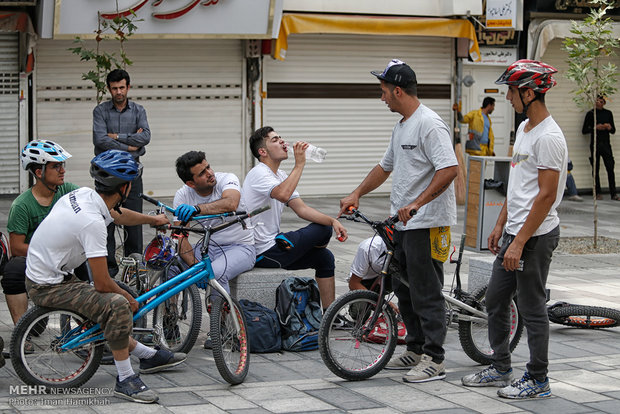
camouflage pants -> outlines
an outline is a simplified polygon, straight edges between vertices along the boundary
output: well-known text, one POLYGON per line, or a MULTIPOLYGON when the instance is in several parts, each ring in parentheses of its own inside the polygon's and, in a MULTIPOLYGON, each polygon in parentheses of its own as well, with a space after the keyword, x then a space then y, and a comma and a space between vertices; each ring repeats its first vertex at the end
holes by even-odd
POLYGON ((101 293, 88 283, 81 281, 74 276, 72 278, 56 285, 44 284, 36 284, 26 277, 26 288, 31 299, 38 306, 74 311, 102 325, 104 336, 111 350, 120 350, 128 347, 129 339, 133 326, 131 309, 126 298, 120 294, 114 293, 101 293))

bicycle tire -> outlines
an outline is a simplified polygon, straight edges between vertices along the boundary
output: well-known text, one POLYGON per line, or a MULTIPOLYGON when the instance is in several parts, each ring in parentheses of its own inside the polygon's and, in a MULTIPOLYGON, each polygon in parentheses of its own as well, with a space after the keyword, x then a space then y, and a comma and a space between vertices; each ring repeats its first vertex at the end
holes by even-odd
MULTIPOLYGON (((459 340, 465 353, 474 361, 484 365, 490 365, 493 361, 492 359, 493 351, 490 346, 488 336, 488 322, 480 323, 460 320, 458 329, 459 335, 459 340)), ((519 313, 514 298, 511 302, 510 331, 510 338, 509 347, 511 352, 515 349, 519 342, 523 331, 523 320, 519 313)), ((486 286, 474 292, 473 297, 473 301, 469 301, 469 305, 479 310, 486 311, 485 300, 487 287, 486 286)))
POLYGON ((202 320, 202 304, 199 291, 196 285, 191 285, 174 297, 163 302, 154 309, 153 318, 153 328, 154 336, 153 341, 162 347, 173 352, 189 353, 195 344, 200 331, 202 320))
POLYGON ((356 290, 347 293, 339 298, 330 305, 323 317, 319 331, 319 348, 321 357, 330 371, 343 379, 354 381, 367 379, 379 373, 389 361, 393 354, 397 344, 398 335, 396 318, 390 306, 385 306, 378 317, 383 317, 385 323, 386 335, 385 341, 378 343, 363 337, 362 330, 373 315, 380 295, 372 291, 364 290, 356 290), (346 326, 333 324, 338 315, 341 321, 345 320, 346 326))
MULTIPOLYGON (((103 365, 114 365, 114 359, 111 351, 108 346, 107 341, 104 345, 104 349, 100 364, 103 365)), ((130 294, 134 298, 138 297, 138 295, 134 289, 128 285, 120 281, 115 280, 116 284, 122 289, 130 294)), ((147 326, 147 320, 146 315, 133 323, 133 327, 144 328, 147 326)), ((142 335, 136 335, 135 339, 139 341, 142 339, 142 335)))
POLYGON ((95 325, 77 312, 34 306, 23 315, 13 331, 10 345, 11 361, 15 371, 22 381, 28 385, 35 386, 44 386, 48 388, 72 388, 81 386, 91 378, 99 367, 104 347, 103 343, 96 344, 92 342, 78 349, 70 351, 60 351, 59 347, 67 332, 85 323, 89 326, 95 325), (40 321, 47 320, 45 329, 36 337, 30 335, 33 329, 41 328, 40 321), (28 340, 32 344, 33 352, 26 352, 25 345, 28 340))
POLYGON ((212 350, 217 369, 224 380, 233 385, 241 384, 245 379, 249 370, 250 356, 250 346, 246 326, 246 321, 242 311, 237 301, 233 299, 234 308, 234 313, 229 310, 229 306, 223 297, 219 296, 212 296, 212 302, 210 318, 210 336, 212 344, 212 350), (240 332, 236 333, 232 317, 236 317, 240 327, 240 332))
POLYGON ((579 305, 572 305, 568 304, 563 306, 559 306, 549 310, 549 316, 552 321, 566 326, 587 329, 596 329, 616 327, 620 325, 620 311, 615 309, 602 307, 579 305))

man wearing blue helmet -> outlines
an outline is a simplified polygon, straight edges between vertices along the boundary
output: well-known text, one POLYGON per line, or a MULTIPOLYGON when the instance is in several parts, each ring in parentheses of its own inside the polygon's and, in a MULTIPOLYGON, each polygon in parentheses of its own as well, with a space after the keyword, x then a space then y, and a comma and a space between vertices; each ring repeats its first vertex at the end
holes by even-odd
MULTIPOLYGON (((32 187, 25 191, 14 200, 9 211, 7 226, 9 237, 10 252, 12 257, 6 265, 2 276, 1 283, 14 325, 27 310, 28 304, 25 283, 26 257, 31 237, 38 226, 47 215, 55 203, 64 195, 78 188, 78 186, 64 181, 65 172, 65 161, 72 156, 55 142, 47 140, 36 140, 28 143, 21 152, 21 164, 24 170, 28 171, 34 177, 35 183, 32 187)), ((87 272, 84 265, 78 275, 88 278, 87 272)), ((27 352, 33 347, 29 341, 26 346, 27 352)), ((6 351, 4 357, 10 357, 6 351)))
POLYGON ((129 359, 130 353, 140 359, 140 373, 153 373, 179 364, 186 359, 185 354, 174 354, 168 351, 149 348, 131 338, 132 324, 132 313, 138 309, 138 304, 132 296, 120 288, 109 275, 106 260, 107 225, 113 222, 124 225, 148 224, 157 226, 169 223, 165 215, 150 216, 120 207, 131 189, 131 182, 142 174, 142 165, 127 152, 118 150, 108 150, 96 156, 91 162, 90 174, 95 179, 95 190, 88 188, 79 188, 60 199, 32 237, 27 259, 26 282, 28 293, 36 305, 75 311, 100 324, 113 355, 118 374, 114 395, 136 402, 150 403, 158 401, 158 395, 148 388, 134 372, 129 359), (91 269, 94 286, 76 279, 72 269, 87 259, 91 269))

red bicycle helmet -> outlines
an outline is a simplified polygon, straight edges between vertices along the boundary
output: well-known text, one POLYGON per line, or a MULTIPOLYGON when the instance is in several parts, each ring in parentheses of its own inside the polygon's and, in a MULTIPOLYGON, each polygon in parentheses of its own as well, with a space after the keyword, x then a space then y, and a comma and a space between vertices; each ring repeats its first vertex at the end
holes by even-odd
POLYGON ((495 84, 504 84, 518 87, 519 88, 528 88, 540 93, 544 93, 557 84, 552 75, 558 71, 555 68, 545 63, 538 61, 523 59, 517 61, 510 65, 502 75, 496 80, 495 84))
POLYGON ((148 267, 155 269, 162 269, 171 261, 174 256, 174 249, 171 241, 169 237, 160 235, 156 235, 146 248, 144 252, 144 259, 148 267))

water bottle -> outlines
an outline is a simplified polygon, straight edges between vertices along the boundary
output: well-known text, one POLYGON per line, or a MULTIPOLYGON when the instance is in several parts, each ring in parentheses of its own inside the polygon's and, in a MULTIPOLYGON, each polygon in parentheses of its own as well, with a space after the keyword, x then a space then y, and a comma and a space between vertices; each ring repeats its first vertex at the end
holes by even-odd
MULTIPOLYGON (((309 143, 306 152, 306 158, 314 161, 320 164, 325 159, 327 152, 325 149, 315 146, 309 143)), ((294 154, 293 146, 289 143, 287 146, 287 151, 290 155, 294 154)))

